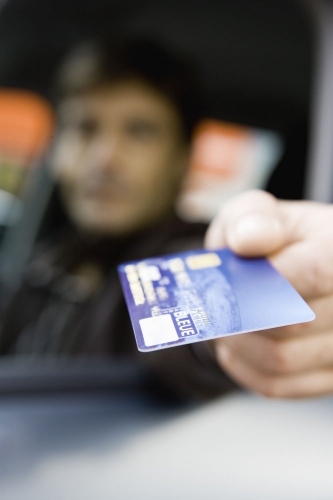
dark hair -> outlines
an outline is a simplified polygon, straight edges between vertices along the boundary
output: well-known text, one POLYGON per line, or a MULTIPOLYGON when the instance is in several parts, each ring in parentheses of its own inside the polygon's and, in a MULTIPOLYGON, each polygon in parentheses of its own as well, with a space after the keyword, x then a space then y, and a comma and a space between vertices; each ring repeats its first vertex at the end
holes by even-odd
POLYGON ((71 51, 60 68, 55 88, 55 100, 59 101, 68 96, 83 92, 103 84, 132 79, 138 79, 147 83, 169 99, 178 111, 183 122, 185 136, 188 141, 192 138, 193 130, 203 115, 203 99, 201 93, 201 86, 198 75, 193 64, 186 58, 180 56, 170 49, 155 40, 141 39, 115 40, 102 38, 82 42, 71 51))

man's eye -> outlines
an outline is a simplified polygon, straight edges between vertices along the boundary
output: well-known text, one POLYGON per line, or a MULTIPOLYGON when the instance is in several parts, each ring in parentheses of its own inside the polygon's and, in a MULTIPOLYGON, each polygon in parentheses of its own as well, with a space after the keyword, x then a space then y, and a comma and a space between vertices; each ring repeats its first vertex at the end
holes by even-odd
POLYGON ((95 134, 98 129, 98 125, 96 121, 87 119, 78 120, 72 119, 74 120, 65 120, 60 122, 60 129, 63 130, 79 132, 83 136, 89 137, 95 134))
POLYGON ((159 131, 157 126, 155 124, 146 122, 138 122, 134 123, 128 124, 127 128, 127 132, 131 137, 144 140, 152 138, 158 135, 159 131))
POLYGON ((82 134, 86 136, 90 136, 96 133, 98 129, 98 127, 97 123, 93 120, 86 119, 88 120, 83 120, 77 123, 75 128, 82 134))

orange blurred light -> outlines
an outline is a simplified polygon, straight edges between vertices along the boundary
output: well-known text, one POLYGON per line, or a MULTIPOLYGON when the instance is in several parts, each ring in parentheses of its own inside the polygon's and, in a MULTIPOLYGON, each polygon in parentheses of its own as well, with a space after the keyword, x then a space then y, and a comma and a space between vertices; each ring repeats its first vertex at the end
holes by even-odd
POLYGON ((24 164, 28 166, 45 151, 50 142, 55 122, 53 109, 50 103, 40 95, 26 90, 18 90, 2 88, 0 91, 0 153, 24 159, 24 164))
POLYGON ((196 131, 194 139, 194 144, 190 167, 192 171, 203 172, 225 179, 229 179, 238 175, 242 166, 244 155, 252 138, 252 133, 249 128, 237 125, 211 120, 206 120, 201 122, 196 131))

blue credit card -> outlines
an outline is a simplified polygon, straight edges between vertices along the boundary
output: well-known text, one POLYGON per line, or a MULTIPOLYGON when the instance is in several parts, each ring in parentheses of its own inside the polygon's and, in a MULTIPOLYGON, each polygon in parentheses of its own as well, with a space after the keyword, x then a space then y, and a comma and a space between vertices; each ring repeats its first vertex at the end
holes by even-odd
POLYGON ((288 281, 274 269, 267 259, 252 259, 242 258, 226 248, 215 251, 201 249, 150 258, 141 261, 127 262, 117 267, 133 327, 138 349, 144 352, 202 341, 230 335, 244 333, 311 321, 315 319, 315 314, 288 281))

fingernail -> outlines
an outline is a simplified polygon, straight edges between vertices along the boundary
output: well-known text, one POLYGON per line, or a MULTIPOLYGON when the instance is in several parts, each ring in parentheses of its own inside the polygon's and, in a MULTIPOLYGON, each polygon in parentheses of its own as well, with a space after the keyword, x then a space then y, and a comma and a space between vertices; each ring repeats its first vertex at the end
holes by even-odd
POLYGON ((232 239, 232 243, 236 243, 238 244, 244 241, 247 241, 269 235, 274 235, 279 232, 281 232, 282 227, 280 222, 278 218, 264 213, 256 213, 244 217, 239 220, 232 229, 230 237, 232 239))

